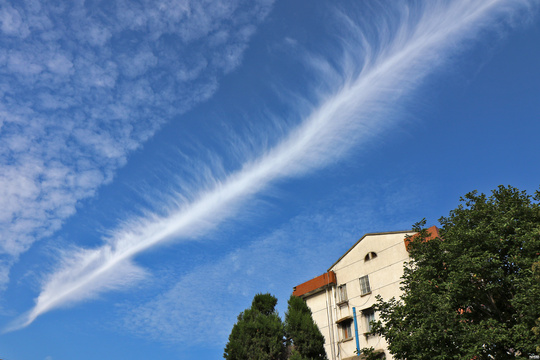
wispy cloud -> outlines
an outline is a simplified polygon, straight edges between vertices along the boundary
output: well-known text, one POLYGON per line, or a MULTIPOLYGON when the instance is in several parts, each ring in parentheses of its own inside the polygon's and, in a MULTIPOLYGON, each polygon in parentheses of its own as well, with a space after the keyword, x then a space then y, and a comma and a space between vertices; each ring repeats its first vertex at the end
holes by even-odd
POLYGON ((0 236, 0 258, 3 262, 0 287, 7 283, 10 264, 36 240, 49 235, 60 228, 64 220, 75 212, 77 202, 94 195, 98 186, 111 181, 117 168, 125 163, 128 154, 153 135, 162 124, 208 98, 216 91, 218 78, 238 65, 255 27, 269 11, 272 1, 266 0, 256 1, 131 1, 117 0, 101 3, 41 1, 37 2, 4 1, 0 7, 0 236))
MULTIPOLYGON (((13 325, 11 329, 27 326, 40 315, 52 309, 93 297, 109 289, 128 285, 145 273, 132 262, 135 255, 168 240, 193 238, 205 233, 236 213, 241 205, 277 180, 302 175, 320 168, 343 157, 353 148, 379 135, 399 118, 391 110, 397 102, 410 94, 428 74, 444 62, 448 55, 460 50, 464 40, 470 40, 483 30, 514 14, 530 2, 493 0, 488 1, 433 1, 408 5, 402 3, 393 11, 385 11, 384 15, 361 18, 363 25, 355 18, 340 14, 340 23, 347 28, 347 37, 343 38, 344 54, 339 67, 334 67, 319 59, 314 59, 313 64, 325 70, 324 75, 334 73, 341 81, 336 91, 321 97, 321 101, 304 121, 278 144, 253 161, 248 162, 239 170, 221 179, 214 179, 189 202, 182 202, 165 216, 152 215, 134 219, 112 233, 103 246, 95 249, 78 249, 65 252, 59 269, 47 278, 32 310, 13 325)), ((111 64, 105 63, 95 70, 103 88, 116 81, 114 70, 104 70, 111 64)))
MULTIPOLYGON (((174 343, 180 342, 192 345, 205 341, 216 342, 223 342, 236 318, 237 314, 244 309, 240 307, 232 309, 230 304, 248 304, 255 292, 275 292, 302 271, 304 277, 324 271, 323 264, 316 264, 311 260, 321 253, 332 256, 328 249, 335 249, 333 256, 337 256, 338 246, 333 246, 344 232, 344 227, 353 225, 352 212, 348 211, 349 216, 345 218, 338 218, 338 213, 303 216, 299 216, 282 228, 274 231, 266 237, 252 241, 249 245, 235 250, 223 256, 217 261, 201 265, 180 276, 175 277, 169 289, 143 305, 125 305, 122 309, 122 330, 132 332, 146 338, 152 338, 161 342, 174 343), (326 237, 325 243, 314 241, 319 237, 326 237), (343 227, 339 229, 334 224, 338 224, 343 227)), ((286 301, 286 294, 277 294, 280 298, 280 304, 286 301)), ((295 284, 291 283, 286 287, 290 290, 295 284)), ((349 241, 354 235, 348 234, 349 241)))
POLYGON ((129 300, 120 307, 122 318, 120 322, 121 331, 127 330, 144 338, 169 343, 181 343, 188 346, 200 343, 224 343, 237 316, 251 301, 256 292, 271 292, 279 298, 278 307, 281 314, 285 312, 287 299, 295 285, 323 272, 364 233, 385 229, 400 230, 408 229, 418 216, 413 210, 418 205, 414 202, 429 198, 424 189, 409 185, 410 176, 400 174, 398 185, 391 183, 369 183, 358 186, 344 188, 337 194, 319 201, 283 225, 256 239, 251 239, 247 246, 237 245, 234 250, 189 270, 165 271, 154 275, 153 279, 159 279, 166 291, 156 291, 151 300, 142 304, 129 300), (388 201, 395 200, 395 191, 403 194, 400 206, 387 206, 388 201))

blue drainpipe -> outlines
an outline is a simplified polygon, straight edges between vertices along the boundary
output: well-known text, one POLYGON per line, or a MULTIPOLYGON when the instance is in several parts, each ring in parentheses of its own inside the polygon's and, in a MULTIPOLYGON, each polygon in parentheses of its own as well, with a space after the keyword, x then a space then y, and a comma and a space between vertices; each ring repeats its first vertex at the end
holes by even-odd
POLYGON ((356 351, 358 355, 360 355, 359 336, 358 332, 358 328, 356 312, 356 308, 354 306, 353 309, 353 316, 355 332, 356 346, 356 351))

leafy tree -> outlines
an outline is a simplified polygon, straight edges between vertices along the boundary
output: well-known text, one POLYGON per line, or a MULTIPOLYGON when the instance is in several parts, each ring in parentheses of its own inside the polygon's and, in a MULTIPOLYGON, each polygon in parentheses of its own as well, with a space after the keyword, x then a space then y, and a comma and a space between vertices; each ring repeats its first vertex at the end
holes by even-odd
MULTIPOLYGON (((533 327, 533 332, 536 336, 536 340, 537 344, 536 350, 537 354, 540 354, 540 316, 536 321, 537 326, 533 327)), ((540 260, 536 262, 535 262, 532 267, 533 275, 537 282, 538 283, 540 283, 540 260)))
POLYGON ((370 348, 361 348, 359 352, 355 351, 355 353, 356 353, 364 359, 362 360, 380 360, 385 358, 385 356, 383 352, 377 351, 372 347, 368 347, 370 348))
POLYGON ((285 331, 287 338, 291 340, 294 348, 290 359, 322 360, 327 358, 324 347, 324 338, 312 317, 312 312, 303 299, 292 294, 288 302, 288 309, 285 316, 285 331))
POLYGON ((230 360, 280 360, 285 359, 286 353, 286 349, 284 337, 284 326, 275 308, 277 301, 275 297, 269 294, 257 294, 253 300, 251 308, 244 310, 238 317, 238 321, 234 326, 229 337, 229 341, 226 346, 224 352, 224 358, 230 360))
POLYGON ((447 216, 440 219, 440 238, 426 241, 428 234, 423 228, 425 221, 417 224, 416 229, 420 234, 411 239, 410 248, 411 261, 405 266, 402 287, 404 293, 399 300, 394 299, 384 302, 380 297, 377 305, 380 321, 374 326, 374 331, 384 336, 389 344, 389 350, 397 358, 410 360, 477 359, 524 359, 537 352, 538 336, 533 331, 540 316, 540 283, 533 273, 533 264, 540 260, 540 191, 531 196, 512 187, 499 186, 489 197, 474 191, 461 198, 461 204, 447 216))

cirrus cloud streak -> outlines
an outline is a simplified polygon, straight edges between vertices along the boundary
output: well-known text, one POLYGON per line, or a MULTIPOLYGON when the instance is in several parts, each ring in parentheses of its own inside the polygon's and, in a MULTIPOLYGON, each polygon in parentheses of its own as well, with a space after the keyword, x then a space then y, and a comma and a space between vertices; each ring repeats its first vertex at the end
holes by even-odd
POLYGON ((132 219, 110 235, 103 246, 95 249, 78 249, 64 252, 60 266, 45 281, 34 308, 15 322, 8 330, 26 327, 42 314, 55 308, 92 298, 110 289, 127 286, 144 276, 144 270, 133 263, 134 256, 146 250, 169 240, 191 239, 201 236, 238 212, 244 203, 280 180, 304 175, 345 157, 351 150, 380 135, 400 119, 392 109, 398 101, 402 101, 416 89, 424 78, 445 62, 447 56, 461 50, 465 41, 471 40, 483 30, 489 29, 525 9, 533 2, 493 0, 471 2, 463 0, 449 2, 439 1, 403 3, 393 12, 387 12, 383 17, 374 17, 361 26, 360 18, 338 14, 339 21, 348 28, 343 43, 344 54, 337 68, 320 59, 312 59, 319 69, 331 69, 335 77, 329 79, 322 76, 321 81, 330 82, 330 87, 337 90, 324 96, 308 117, 279 143, 255 160, 245 163, 241 169, 221 179, 214 179, 190 202, 178 201, 179 205, 164 216, 153 215, 132 219))

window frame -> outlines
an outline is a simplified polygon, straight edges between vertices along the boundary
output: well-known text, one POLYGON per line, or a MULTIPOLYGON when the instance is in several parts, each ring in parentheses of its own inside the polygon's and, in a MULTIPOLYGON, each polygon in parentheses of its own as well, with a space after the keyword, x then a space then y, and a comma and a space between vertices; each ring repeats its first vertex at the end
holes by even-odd
POLYGON ((365 255, 364 260, 365 262, 377 258, 378 254, 372 251, 371 251, 369 252, 365 255))
POLYGON ((363 296, 370 294, 372 291, 368 275, 366 275, 359 278, 360 288, 360 295, 363 296))
POLYGON ((342 341, 349 340, 353 338, 354 337, 353 328, 353 321, 354 320, 351 319, 344 321, 340 324, 342 341))
POLYGON ((347 288, 346 284, 343 284, 338 286, 337 291, 338 300, 338 304, 340 304, 348 302, 348 299, 347 288))
POLYGON ((375 312, 375 310, 372 307, 362 310, 362 317, 364 318, 364 322, 367 330, 366 333, 367 333, 371 332, 372 328, 371 321, 376 321, 375 312))

